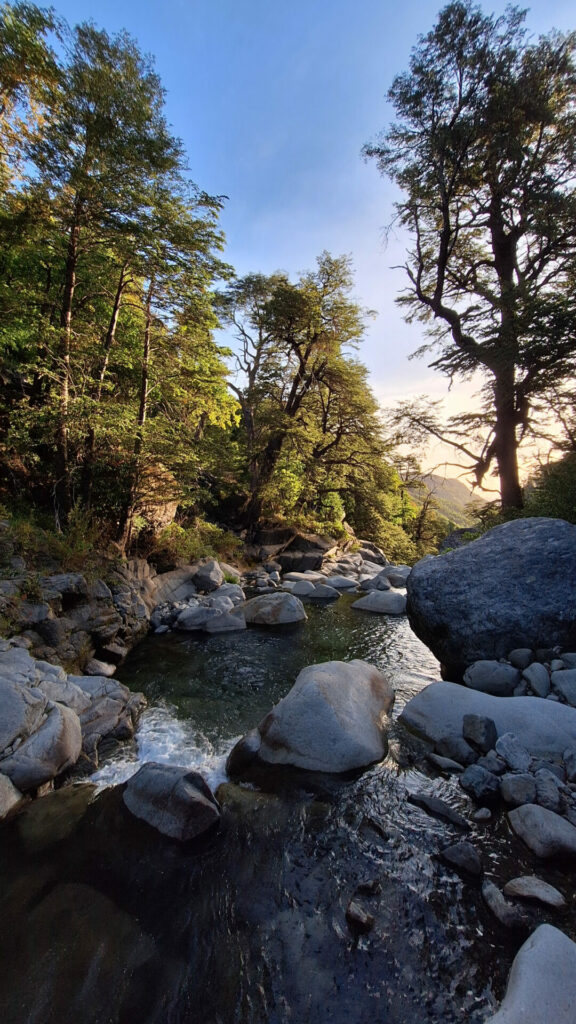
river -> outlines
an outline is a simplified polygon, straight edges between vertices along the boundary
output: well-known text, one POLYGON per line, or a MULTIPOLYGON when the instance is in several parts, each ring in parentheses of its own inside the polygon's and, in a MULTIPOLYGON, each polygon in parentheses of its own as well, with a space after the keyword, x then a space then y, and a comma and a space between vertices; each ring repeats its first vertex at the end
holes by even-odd
MULTIPOLYGON (((438 850, 461 837, 455 829, 406 802, 415 789, 442 796, 456 809, 469 814, 470 806, 454 780, 428 775, 406 763, 409 741, 399 724, 392 727, 389 757, 353 781, 332 780, 322 788, 301 786, 281 794, 266 794, 225 782, 225 758, 236 738, 254 725, 289 688, 304 665, 332 659, 364 658, 388 673, 396 691, 395 717, 413 694, 439 676, 437 662, 411 632, 406 620, 352 611, 345 595, 335 605, 308 606, 309 620, 297 626, 209 636, 176 633, 147 638, 129 657, 117 675, 133 689, 144 691, 149 701, 134 742, 115 754, 87 783, 67 786, 35 803, 1 830, 0 893, 0 980, 2 1024, 371 1024, 481 1024, 502 994, 508 969, 520 942, 490 920, 477 888, 463 883, 436 860, 438 850), (218 791, 224 813, 217 831, 182 847, 127 814, 117 787, 147 759, 198 768, 218 791), (353 897, 375 920, 365 936, 352 933, 346 921, 346 908, 353 897)), ((498 823, 471 832, 471 842, 486 850, 488 874, 504 873, 511 855, 508 833, 498 823)))

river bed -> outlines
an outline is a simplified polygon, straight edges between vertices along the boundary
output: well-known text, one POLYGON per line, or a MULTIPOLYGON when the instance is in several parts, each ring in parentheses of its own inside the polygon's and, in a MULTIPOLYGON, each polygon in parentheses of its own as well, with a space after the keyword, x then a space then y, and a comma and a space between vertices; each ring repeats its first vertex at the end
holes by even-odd
MULTIPOLYGON (((410 744, 400 725, 392 728, 390 756, 352 782, 332 780, 321 789, 305 786, 277 796, 226 783, 225 758, 236 738, 254 725, 289 690, 301 668, 319 660, 365 658, 388 674, 396 690, 395 717, 413 694, 439 676, 437 662, 412 634, 406 619, 354 612, 346 595, 332 606, 308 607, 309 621, 297 626, 211 636, 172 634, 148 638, 134 651, 117 675, 134 690, 143 690, 150 702, 136 737, 85 783, 67 787, 38 801, 1 830, 0 874, 0 986, 3 1024, 345 1024, 481 1024, 502 994, 511 960, 521 941, 490 920, 477 888, 466 884, 438 863, 436 852, 462 835, 406 801, 410 791, 421 790, 441 797, 466 814, 471 807, 454 780, 433 777, 406 765, 402 753, 410 744), (198 768, 219 792, 224 814, 219 829, 184 847, 165 838, 127 813, 117 787, 147 759, 198 768), (374 918, 374 927, 366 936, 352 933, 346 919, 346 908, 352 897, 374 918)), ((485 869, 498 880, 523 869, 502 820, 471 832, 471 841, 485 851, 485 869)))

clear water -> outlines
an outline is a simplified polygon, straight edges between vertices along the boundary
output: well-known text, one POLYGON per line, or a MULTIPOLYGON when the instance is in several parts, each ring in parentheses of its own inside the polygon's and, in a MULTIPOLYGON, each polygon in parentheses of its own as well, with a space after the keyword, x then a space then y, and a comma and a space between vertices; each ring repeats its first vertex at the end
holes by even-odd
MULTIPOLYGON (((407 802, 409 792, 418 789, 439 795, 465 814, 471 809, 454 780, 433 778, 391 756, 353 782, 335 780, 319 793, 305 786, 278 796, 226 783, 219 790, 223 818, 217 830, 189 845, 173 843, 127 813, 119 789, 105 786, 126 779, 146 759, 198 767, 214 785, 225 779, 224 760, 236 737, 255 724, 290 687, 303 665, 330 659, 365 658, 389 674, 397 692, 396 715, 410 696, 437 676, 437 663, 410 632, 406 620, 354 612, 345 596, 333 606, 309 609, 309 621, 299 626, 209 637, 176 634, 148 638, 132 655, 118 675, 134 689, 143 689, 150 701, 135 742, 101 768, 90 785, 71 786, 37 802, 0 831, 0 984, 3 1024, 261 1024, 481 1024, 502 994, 511 960, 524 936, 508 935, 488 917, 477 887, 464 883, 437 862, 438 850, 461 837, 454 827, 438 821, 407 802), (354 934, 346 921, 346 908, 353 897, 375 919, 366 935, 354 934)), ((535 866, 512 850, 505 825, 500 820, 488 829, 472 831, 469 838, 484 853, 486 870, 500 884, 513 874, 534 872, 535 866)), ((401 754, 410 744, 398 724, 391 735, 391 751, 401 754)))

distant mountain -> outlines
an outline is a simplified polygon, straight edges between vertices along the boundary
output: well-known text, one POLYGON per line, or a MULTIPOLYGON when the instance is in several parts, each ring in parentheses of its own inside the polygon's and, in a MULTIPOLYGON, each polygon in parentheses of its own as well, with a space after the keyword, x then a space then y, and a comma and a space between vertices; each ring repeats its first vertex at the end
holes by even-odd
MULTIPOLYGON (((448 478, 435 474, 427 474, 422 477, 423 482, 434 497, 437 513, 458 526, 467 526, 472 524, 474 520, 465 512, 465 507, 471 502, 485 503, 485 498, 474 492, 460 480, 448 478)), ((421 503, 424 492, 416 487, 409 487, 409 493, 416 502, 421 503)))

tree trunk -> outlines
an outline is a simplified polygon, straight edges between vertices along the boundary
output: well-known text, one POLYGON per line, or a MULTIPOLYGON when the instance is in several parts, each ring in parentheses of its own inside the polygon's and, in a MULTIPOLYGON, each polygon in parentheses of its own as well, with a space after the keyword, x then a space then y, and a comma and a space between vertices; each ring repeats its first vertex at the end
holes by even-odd
POLYGON ((523 494, 519 479, 518 456, 518 442, 516 433, 517 419, 515 405, 514 382, 514 371, 512 367, 506 370, 499 370, 495 376, 494 387, 495 408, 496 412, 494 449, 499 473, 501 500, 503 510, 519 510, 523 508, 523 494))
POLYGON ((151 348, 152 304, 154 288, 154 281, 152 278, 147 292, 145 310, 146 316, 143 343, 139 410, 134 444, 131 477, 127 498, 121 515, 119 527, 121 548, 125 552, 131 544, 135 506, 141 469, 141 457, 144 440, 144 426, 147 418, 148 406, 149 380, 151 348))
POLYGON ((78 197, 75 203, 72 224, 70 229, 64 279, 64 287, 60 320, 60 370, 61 378, 59 419, 57 437, 57 479, 55 491, 56 505, 55 513, 57 528, 65 525, 72 507, 72 488, 70 474, 69 451, 69 427, 70 373, 72 330, 72 315, 78 257, 78 248, 80 232, 81 201, 78 197))
MULTIPOLYGON (((122 266, 108 327, 106 334, 100 368, 98 375, 95 395, 96 415, 98 415, 99 408, 111 350, 114 344, 123 294, 128 283, 127 263, 122 266)), ((89 508, 91 504, 93 484, 96 434, 94 423, 91 423, 88 429, 86 440, 86 451, 82 475, 82 500, 85 507, 89 508)))

